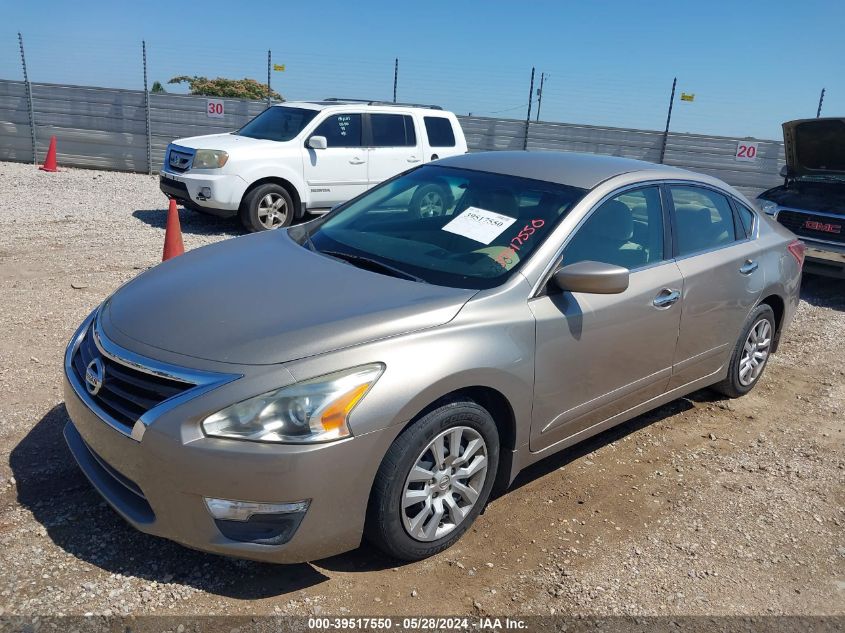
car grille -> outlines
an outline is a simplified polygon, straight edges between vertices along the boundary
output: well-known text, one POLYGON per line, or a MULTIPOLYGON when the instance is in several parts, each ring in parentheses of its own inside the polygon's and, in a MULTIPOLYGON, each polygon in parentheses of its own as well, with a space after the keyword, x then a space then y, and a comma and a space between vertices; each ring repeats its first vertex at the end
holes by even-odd
POLYGON ((191 150, 187 150, 177 149, 171 146, 168 150, 165 160, 165 166, 167 170, 181 173, 186 171, 191 168, 195 152, 191 150))
POLYGON ((845 215, 841 218, 790 210, 783 210, 777 213, 777 221, 797 235, 808 238, 840 243, 845 243, 845 215))
POLYGON ((129 434, 140 417, 149 410, 165 401, 193 387, 192 383, 185 382, 153 375, 117 362, 99 352, 93 339, 91 326, 82 338, 72 360, 73 370, 81 385, 86 386, 85 374, 88 366, 96 357, 103 363, 103 384, 98 392, 90 397, 129 434))

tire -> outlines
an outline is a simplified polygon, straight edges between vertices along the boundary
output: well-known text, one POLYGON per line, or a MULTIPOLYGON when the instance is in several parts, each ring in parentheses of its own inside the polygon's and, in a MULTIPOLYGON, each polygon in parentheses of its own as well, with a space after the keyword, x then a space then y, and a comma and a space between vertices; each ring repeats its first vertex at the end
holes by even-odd
POLYGON ((249 232, 255 232, 288 227, 294 219, 294 206, 290 195, 282 186, 272 183, 257 186, 245 196, 240 213, 240 218, 243 225, 249 232))
POLYGON ((463 535, 484 508, 496 478, 499 455, 499 438, 496 425, 489 412, 476 403, 468 400, 458 400, 445 403, 429 412, 402 432, 387 452, 377 473, 370 498, 365 534, 368 540, 391 557, 408 561, 424 559, 450 547, 463 535), (450 451, 454 433, 460 433, 457 468, 449 468, 454 458, 450 451), (437 468, 437 459, 431 446, 443 438, 441 454, 443 469, 437 468), (461 460, 470 446, 475 447, 466 466, 461 460), (433 478, 424 480, 418 467, 427 471, 433 478), (403 506, 406 493, 412 504, 403 506), (413 504, 413 498, 427 499, 413 504), (482 455, 485 461, 482 467, 479 459, 482 455))
POLYGON ((770 356, 776 333, 775 315, 771 307, 761 303, 747 318, 732 354, 727 378, 711 387, 716 391, 730 398, 738 398, 750 392, 762 376, 770 356), (756 364, 751 361, 752 357, 756 364))
POLYGON ((440 216, 445 214, 449 206, 450 201, 450 197, 446 190, 441 185, 430 183, 418 187, 411 199, 410 210, 415 216, 423 218, 440 216))

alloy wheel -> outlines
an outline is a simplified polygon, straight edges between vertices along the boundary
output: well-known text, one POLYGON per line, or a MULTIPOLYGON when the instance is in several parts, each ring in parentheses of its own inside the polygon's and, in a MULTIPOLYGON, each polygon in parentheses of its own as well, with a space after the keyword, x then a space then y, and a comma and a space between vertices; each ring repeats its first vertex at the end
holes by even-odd
POLYGON ((408 534, 415 540, 429 542, 439 539, 449 534, 469 515, 480 495, 486 479, 488 467, 488 455, 487 446, 482 436, 473 428, 462 426, 448 429, 434 438, 419 455, 406 480, 403 490, 401 505, 402 522, 408 534))
POLYGON ((265 229, 275 229, 285 224, 287 218, 288 210, 286 202, 282 195, 270 192, 260 200, 258 207, 258 220, 265 229))
POLYGON ((771 341, 772 326, 768 319, 759 319, 750 330, 744 345, 743 351, 739 365, 739 383, 746 387, 754 383, 761 374, 769 357, 771 341))
POLYGON ((424 195, 420 201, 420 217, 433 217, 442 215, 444 212, 444 201, 442 195, 434 191, 429 191, 424 195))

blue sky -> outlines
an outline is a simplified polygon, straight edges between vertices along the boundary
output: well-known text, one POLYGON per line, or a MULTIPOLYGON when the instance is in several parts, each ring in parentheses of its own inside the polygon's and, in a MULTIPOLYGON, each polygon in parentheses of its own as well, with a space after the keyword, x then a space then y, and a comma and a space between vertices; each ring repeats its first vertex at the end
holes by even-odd
POLYGON ((459 113, 525 118, 531 66, 549 74, 541 110, 541 120, 662 130, 673 76, 678 76, 678 90, 696 94, 694 103, 676 101, 671 128, 675 131, 779 139, 781 121, 815 115, 820 89, 827 88, 823 115, 845 115, 845 36, 845 3, 840 0, 793 2, 658 1, 652 2, 462 2, 452 1, 351 3, 332 0, 258 3, 211 0, 192 2, 53 1, 17 2, 1 0, 0 79, 22 79, 16 33, 23 32, 31 81, 142 89, 140 40, 147 40, 150 81, 188 74, 266 79, 266 50, 273 49, 273 62, 286 64, 286 72, 273 72, 273 87, 290 99, 334 96, 391 99, 394 57, 399 57, 399 100, 440 104, 459 113))

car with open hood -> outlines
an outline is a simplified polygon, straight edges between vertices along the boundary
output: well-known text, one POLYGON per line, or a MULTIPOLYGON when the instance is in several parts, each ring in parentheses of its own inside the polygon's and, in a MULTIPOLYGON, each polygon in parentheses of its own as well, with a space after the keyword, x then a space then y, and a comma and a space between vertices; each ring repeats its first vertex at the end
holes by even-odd
POLYGON ((757 197, 760 208, 801 238, 806 244, 806 271, 845 279, 845 118, 817 118, 785 122, 783 126, 786 163, 781 173, 785 184, 765 191, 757 197))
MULTIPOLYGON (((758 382, 797 308, 803 250, 801 242, 725 183, 706 175, 629 159, 555 152, 491 152, 455 156, 408 170, 309 223, 218 242, 171 259, 127 282, 91 313, 71 338, 64 360, 65 439, 80 468, 107 502, 134 527, 205 551, 274 562, 311 561, 358 547, 363 535, 392 556, 410 561, 430 556, 454 544, 482 511, 495 485, 505 489, 522 469, 571 445, 697 389, 712 386, 732 398, 748 393, 758 382), (456 192, 439 212, 421 215, 410 201, 433 186, 456 192)), ((533 508, 541 521, 545 503, 533 508)))

